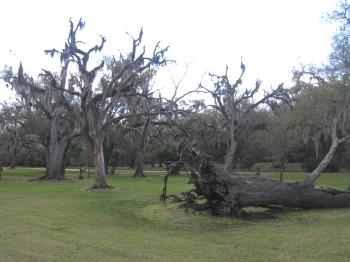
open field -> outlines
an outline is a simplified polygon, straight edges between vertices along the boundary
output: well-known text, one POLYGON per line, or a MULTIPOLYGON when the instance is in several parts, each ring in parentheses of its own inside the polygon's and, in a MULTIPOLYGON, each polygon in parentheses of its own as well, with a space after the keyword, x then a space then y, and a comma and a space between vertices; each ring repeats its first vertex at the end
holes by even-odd
MULTIPOLYGON (((130 177, 131 171, 127 169, 118 170, 119 176, 109 177, 108 182, 113 185, 114 189, 103 191, 90 191, 86 189, 92 184, 92 179, 77 180, 78 173, 71 169, 67 176, 73 180, 62 182, 28 182, 28 179, 37 177, 44 170, 19 168, 12 170, 5 169, 0 184, 0 261, 350 261, 350 209, 314 210, 293 210, 280 213, 273 219, 240 220, 227 218, 213 217, 205 213, 196 213, 177 208, 173 203, 160 204, 159 197, 162 187, 162 172, 146 172, 147 178, 136 180, 130 177)), ((324 174, 319 180, 319 184, 345 189, 350 181, 350 174, 324 174)), ((191 188, 185 176, 169 178, 168 194, 178 194, 182 191, 191 188)), ((301 180, 305 176, 301 173, 286 173, 285 178, 289 180, 301 180)), ((273 178, 277 178, 279 174, 270 174, 273 178)))

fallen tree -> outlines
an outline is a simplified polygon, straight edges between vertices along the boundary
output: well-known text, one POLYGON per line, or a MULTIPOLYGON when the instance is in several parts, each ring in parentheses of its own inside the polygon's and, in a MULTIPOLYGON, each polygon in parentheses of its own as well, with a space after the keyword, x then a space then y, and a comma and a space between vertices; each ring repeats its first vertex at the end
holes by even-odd
POLYGON ((242 215, 242 208, 252 206, 270 208, 276 206, 283 206, 297 208, 329 208, 350 207, 350 192, 345 192, 329 188, 321 188, 311 187, 304 183, 296 182, 287 182, 273 181, 263 176, 231 175, 226 175, 218 171, 213 165, 205 162, 201 164, 199 170, 191 170, 191 180, 195 187, 194 193, 199 197, 204 197, 207 201, 206 205, 214 215, 233 215, 238 217, 242 215))
MULTIPOLYGON (((219 170, 206 159, 201 159, 199 165, 188 167, 190 171, 190 181, 194 184, 194 189, 188 192, 183 193, 182 206, 189 207, 200 210, 208 209, 214 215, 219 215, 241 217, 245 213, 243 208, 252 206, 256 207, 273 208, 280 206, 295 208, 331 208, 350 207, 350 192, 324 187, 319 188, 311 186, 303 182, 289 182, 273 181, 262 175, 229 175, 219 170), (205 200, 204 204, 201 200, 205 200)), ((166 191, 166 183, 160 200, 167 200, 166 191)), ((168 176, 163 179, 167 182, 168 176)), ((179 166, 184 164, 180 161, 179 166)), ((174 168, 178 168, 176 164, 174 168)))
POLYGON ((189 154, 186 154, 186 161, 181 161, 173 163, 170 167, 167 174, 164 178, 165 183, 161 197, 162 202, 167 199, 166 192, 168 177, 178 173, 185 168, 190 171, 190 182, 194 185, 194 189, 184 193, 182 198, 175 197, 182 202, 182 206, 189 207, 200 210, 209 210, 214 215, 219 215, 241 217, 245 214, 244 207, 255 207, 274 208, 279 207, 302 208, 306 209, 313 208, 333 208, 350 207, 350 191, 341 191, 333 188, 315 187, 315 181, 326 168, 334 153, 338 145, 348 139, 348 136, 342 138, 338 138, 337 133, 337 120, 335 120, 332 127, 332 145, 328 153, 315 170, 303 182, 288 182, 274 181, 262 175, 241 175, 237 173, 227 173, 218 169, 211 163, 210 158, 204 155, 193 146, 188 146, 192 143, 187 142, 188 148, 191 148, 189 154))

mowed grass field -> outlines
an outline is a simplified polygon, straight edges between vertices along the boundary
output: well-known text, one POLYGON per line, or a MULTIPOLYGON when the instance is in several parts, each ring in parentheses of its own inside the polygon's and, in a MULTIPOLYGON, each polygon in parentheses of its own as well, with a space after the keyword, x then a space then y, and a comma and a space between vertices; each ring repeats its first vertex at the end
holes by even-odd
MULTIPOLYGON (((161 171, 148 171, 145 179, 131 179, 132 171, 127 169, 118 170, 119 176, 109 177, 108 182, 115 187, 109 190, 102 190, 91 191, 87 190, 92 184, 92 178, 77 180, 78 172, 73 170, 67 171, 67 175, 72 180, 61 182, 28 182, 28 179, 37 177, 43 173, 43 169, 18 168, 13 170, 5 169, 0 182, 0 261, 170 261, 330 261, 350 261, 350 209, 304 210, 292 210, 279 213, 275 219, 264 219, 242 220, 210 216, 204 212, 200 213, 178 208, 175 204, 158 202, 163 184, 161 171)), ((350 181, 350 174, 323 174, 318 184, 345 189, 350 181)), ((185 175, 178 177, 169 177, 168 194, 177 194, 191 188, 185 175)), ((285 180, 300 180, 305 177, 303 173, 285 173, 285 180)), ((277 180, 278 174, 269 174, 277 180)))

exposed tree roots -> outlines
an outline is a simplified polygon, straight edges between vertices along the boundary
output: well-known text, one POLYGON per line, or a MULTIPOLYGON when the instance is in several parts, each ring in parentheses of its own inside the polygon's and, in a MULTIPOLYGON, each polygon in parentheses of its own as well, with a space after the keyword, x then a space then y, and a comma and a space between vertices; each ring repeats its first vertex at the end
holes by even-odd
POLYGON ((93 184, 91 188, 90 189, 90 190, 99 189, 111 189, 114 187, 110 185, 109 185, 105 182, 100 182, 102 183, 97 183, 93 184))

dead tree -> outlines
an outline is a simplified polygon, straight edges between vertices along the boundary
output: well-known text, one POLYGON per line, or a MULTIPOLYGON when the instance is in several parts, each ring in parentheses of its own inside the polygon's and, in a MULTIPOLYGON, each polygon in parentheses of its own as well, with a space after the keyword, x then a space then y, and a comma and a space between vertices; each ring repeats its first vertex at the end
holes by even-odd
POLYGON ((228 148, 226 154, 224 168, 224 172, 228 174, 234 174, 236 153, 239 139, 249 113, 257 108, 260 104, 269 104, 272 99, 287 100, 289 96, 281 83, 276 89, 264 93, 263 97, 256 101, 253 101, 253 99, 260 89, 261 81, 257 80, 254 89, 249 89, 241 90, 242 78, 245 72, 245 66, 241 61, 241 73, 237 80, 233 83, 230 82, 228 75, 228 68, 226 65, 226 70, 224 75, 220 75, 210 74, 214 84, 213 90, 207 88, 200 84, 201 90, 212 95, 215 103, 211 106, 219 112, 225 121, 225 125, 229 133, 228 144, 228 148))
POLYGON ((150 81, 152 80, 154 72, 150 71, 145 73, 141 80, 140 84, 142 95, 142 97, 133 97, 130 102, 132 103, 131 107, 135 109, 134 114, 139 116, 137 121, 141 123, 139 127, 134 128, 136 147, 136 155, 134 167, 135 167, 134 178, 140 178, 145 177, 144 172, 144 161, 149 143, 149 138, 152 127, 157 114, 151 114, 154 112, 160 111, 162 101, 153 97, 153 93, 150 87, 150 81))
POLYGON ((43 69, 43 73, 39 75, 39 79, 36 81, 31 77, 25 73, 21 63, 16 75, 9 69, 2 72, 1 77, 14 89, 21 100, 25 102, 28 108, 33 107, 42 111, 46 116, 50 123, 49 140, 47 147, 46 174, 39 179, 65 179, 65 158, 67 149, 73 137, 77 132, 75 121, 72 117, 69 110, 65 107, 71 103, 72 96, 62 91, 65 90, 68 82, 68 73, 70 62, 64 50, 60 52, 54 49, 44 51, 48 54, 52 56, 56 53, 60 54, 62 65, 60 73, 56 74, 43 69))
MULTIPOLYGON (((72 97, 61 91, 66 89, 66 87, 68 80, 68 69, 70 61, 62 58, 63 65, 60 74, 56 75, 50 71, 44 70, 43 71, 38 82, 34 82, 32 78, 28 77, 24 72, 21 64, 18 71, 16 82, 16 90, 19 95, 31 105, 34 104, 35 107, 43 111, 47 117, 50 123, 49 140, 47 151, 46 170, 46 174, 38 179, 43 180, 56 180, 65 179, 65 166, 66 154, 68 147, 74 136, 79 133, 75 120, 65 106, 71 104, 72 97)), ((52 54, 53 50, 46 50, 46 53, 52 54)))
POLYGON ((298 183, 274 181, 262 176, 248 176, 230 175, 224 174, 205 160, 202 160, 197 170, 192 169, 191 174, 191 180, 195 186, 195 192, 198 197, 204 197, 207 201, 207 205, 213 214, 220 215, 242 216, 243 213, 242 208, 252 206, 269 208, 275 206, 283 206, 295 208, 329 208, 350 207, 350 192, 345 192, 333 189, 326 189, 316 188, 303 183, 298 183))
MULTIPOLYGON (((190 181, 195 186, 193 190, 183 193, 183 198, 176 198, 181 200, 182 206, 189 207, 199 210, 210 210, 212 215, 232 216, 242 218, 246 213, 243 208, 252 206, 256 207, 273 208, 284 206, 294 208, 331 208, 350 207, 350 192, 329 188, 319 188, 312 186, 320 173, 316 173, 324 169, 327 162, 334 149, 334 145, 330 150, 328 155, 320 164, 316 171, 310 174, 304 182, 288 182, 274 181, 261 175, 250 175, 228 174, 221 171, 214 166, 208 156, 203 154, 191 143, 186 140, 189 151, 186 160, 175 162, 164 179, 165 185, 160 199, 164 202, 166 198, 166 187, 168 180, 168 176, 173 174, 174 172, 178 173, 180 168, 187 168, 190 172, 190 181)), ((340 143, 342 139, 338 139, 340 143)))
MULTIPOLYGON (((85 23, 80 19, 76 26, 70 20, 70 30, 68 39, 62 52, 64 59, 68 59, 78 67, 78 76, 71 78, 69 90, 62 90, 73 95, 79 100, 79 107, 72 108, 72 112, 76 112, 75 117, 78 121, 82 133, 88 145, 92 148, 94 153, 95 173, 95 182, 92 188, 101 189, 110 187, 106 181, 105 166, 103 152, 103 143, 105 136, 105 128, 112 123, 118 123, 130 117, 131 113, 125 106, 125 98, 132 96, 142 96, 135 87, 136 80, 146 71, 161 66, 166 63, 165 55, 167 48, 163 49, 159 47, 159 42, 155 47, 150 57, 145 56, 145 49, 139 50, 143 35, 142 28, 137 38, 132 38, 132 48, 130 53, 125 57, 121 55, 119 63, 114 57, 108 61, 104 60, 98 65, 89 70, 88 65, 91 56, 94 53, 102 51, 106 40, 102 36, 100 44, 86 50, 81 49, 82 42, 77 40, 77 32, 84 27, 85 23), (100 87, 96 90, 94 86, 95 83, 100 87)), ((56 54, 58 50, 52 49, 52 55, 56 54)))
POLYGON ((135 163, 135 171, 133 177, 136 178, 145 177, 144 172, 144 159, 146 154, 146 150, 148 146, 149 142, 149 134, 151 126, 151 121, 152 123, 151 117, 147 116, 141 130, 137 130, 137 144, 137 149, 135 163))

